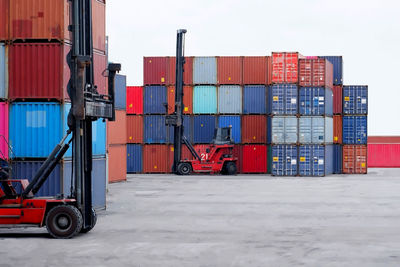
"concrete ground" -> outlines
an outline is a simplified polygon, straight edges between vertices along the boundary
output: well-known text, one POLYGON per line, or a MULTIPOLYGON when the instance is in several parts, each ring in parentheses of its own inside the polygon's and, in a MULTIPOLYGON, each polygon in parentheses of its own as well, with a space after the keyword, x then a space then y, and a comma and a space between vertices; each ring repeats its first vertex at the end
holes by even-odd
POLYGON ((44 229, 31 228, 23 229, 0 229, 0 266, 175 266, 349 266, 400 266, 400 169, 370 169, 368 175, 343 175, 320 178, 287 178, 258 175, 218 176, 196 176, 184 177, 168 175, 129 175, 126 183, 113 184, 109 186, 107 210, 99 216, 98 223, 93 231, 70 240, 52 240, 44 229))

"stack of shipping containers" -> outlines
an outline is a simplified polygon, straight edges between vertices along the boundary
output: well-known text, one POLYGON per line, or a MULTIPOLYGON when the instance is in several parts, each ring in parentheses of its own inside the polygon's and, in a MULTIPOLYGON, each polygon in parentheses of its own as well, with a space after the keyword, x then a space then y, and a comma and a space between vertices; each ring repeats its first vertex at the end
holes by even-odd
MULTIPOLYGON (((41 164, 66 132, 67 128, 66 118, 70 107, 69 98, 66 89, 70 76, 69 69, 65 58, 71 47, 70 43, 71 37, 68 29, 70 14, 70 2, 66 0, 44 0, 32 1, 14 0, 2 2, 0 13, 4 15, 0 24, 0 92, 0 98, 7 101, 1 103, 0 134, 5 137, 0 143, 1 154, 7 156, 8 147, 5 141, 8 127, 9 143, 11 147, 9 155, 12 161, 13 177, 32 179, 41 164)), ((106 130, 104 121, 99 120, 93 123, 93 151, 94 155, 93 166, 93 195, 95 208, 105 208, 106 160, 105 139, 106 130)), ((92 0, 93 8, 93 42, 94 76, 98 91, 102 93, 106 93, 106 78, 101 75, 106 66, 105 45, 105 1, 92 0)), ((51 196, 61 194, 70 195, 70 190, 72 153, 70 149, 39 192, 38 196, 51 196)))

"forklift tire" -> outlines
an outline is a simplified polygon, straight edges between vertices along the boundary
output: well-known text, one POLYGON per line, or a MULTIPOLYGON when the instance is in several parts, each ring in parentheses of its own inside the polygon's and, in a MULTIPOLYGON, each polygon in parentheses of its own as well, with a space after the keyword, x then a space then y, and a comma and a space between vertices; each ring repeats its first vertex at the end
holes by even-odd
POLYGON ((60 205, 52 208, 48 213, 46 219, 46 227, 50 235, 55 238, 64 239, 68 239, 73 237, 81 231, 83 223, 82 213, 75 207, 71 205, 60 205))
POLYGON ((237 168, 235 162, 227 162, 225 165, 224 172, 225 174, 230 175, 236 175, 237 171, 237 168))
POLYGON ((188 175, 192 172, 192 168, 190 164, 186 162, 182 162, 184 163, 179 163, 178 168, 178 173, 181 175, 188 175))
POLYGON ((92 212, 93 222, 92 226, 89 226, 91 227, 84 229, 82 226, 81 233, 87 233, 93 229, 97 222, 97 214, 93 208, 92 207, 92 212))

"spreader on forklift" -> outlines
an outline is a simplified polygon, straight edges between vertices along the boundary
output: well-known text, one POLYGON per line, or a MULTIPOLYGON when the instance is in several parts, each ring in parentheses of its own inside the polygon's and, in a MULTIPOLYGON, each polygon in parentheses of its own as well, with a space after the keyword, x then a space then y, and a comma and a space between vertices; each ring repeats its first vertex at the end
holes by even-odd
POLYGON ((185 58, 184 55, 184 38, 187 31, 181 28, 177 33, 176 64, 175 105, 174 113, 166 116, 166 124, 174 127, 174 159, 172 169, 173 173, 181 175, 187 175, 191 173, 219 173, 233 175, 237 173, 237 159, 233 155, 233 147, 232 131, 231 127, 215 129, 213 143, 202 153, 198 154, 192 145, 183 134, 184 130, 183 121, 183 87, 184 83, 183 78, 185 58), (186 145, 194 159, 181 159, 181 148, 182 144, 186 145))
POLYGON ((92 168, 92 122, 99 119, 115 120, 114 77, 121 68, 121 64, 108 64, 108 91, 106 95, 99 94, 94 83, 92 27, 92 11, 91 0, 71 0, 71 6, 72 20, 69 29, 72 35, 72 48, 67 57, 71 75, 67 90, 71 101, 71 109, 68 115, 68 130, 61 142, 57 145, 30 182, 25 179, 10 179, 10 167, 7 161, 0 160, 0 224, 9 227, 14 227, 18 225, 37 226, 46 226, 49 233, 56 238, 70 238, 81 232, 85 233, 89 231, 95 226, 97 217, 92 205, 92 179, 97 179, 91 176, 92 168), (55 197, 35 197, 36 194, 67 151, 71 143, 73 151, 71 182, 71 191, 69 195, 62 195, 55 197))

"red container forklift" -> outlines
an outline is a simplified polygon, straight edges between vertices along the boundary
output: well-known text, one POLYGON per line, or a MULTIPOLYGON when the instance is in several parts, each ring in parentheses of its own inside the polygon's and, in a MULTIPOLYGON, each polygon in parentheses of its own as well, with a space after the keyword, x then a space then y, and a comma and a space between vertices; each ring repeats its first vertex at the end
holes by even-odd
MULTIPOLYGON (((233 155, 233 147, 234 149, 231 127, 215 129, 213 142, 203 155, 200 157, 192 145, 183 134, 183 88, 184 83, 183 78, 185 58, 184 55, 184 38, 187 31, 184 29, 177 30, 177 40, 176 59, 175 110, 173 114, 166 116, 166 124, 174 127, 174 160, 172 168, 173 173, 181 175, 188 175, 192 173, 210 173, 214 174, 218 173, 232 175, 236 174, 237 170, 237 159, 233 155), (187 159, 181 160, 181 144, 184 143, 195 159, 189 160, 187 159)), ((165 106, 168 108, 166 103, 165 106)))
POLYGON ((51 236, 58 238, 70 238, 79 233, 85 233, 89 231, 95 226, 97 217, 92 205, 92 178, 91 174, 92 168, 92 122, 98 119, 107 119, 111 121, 115 120, 115 114, 114 81, 115 75, 121 68, 121 64, 108 64, 108 95, 98 94, 93 77, 93 53, 91 0, 71 0, 72 20, 69 29, 72 33, 72 50, 67 56, 68 63, 71 73, 71 78, 68 84, 68 93, 71 100, 71 109, 68 115, 68 130, 65 136, 42 165, 31 181, 25 180, 10 179, 10 170, 9 163, 4 160, 0 160, 0 226, 15 227, 19 225, 46 227, 51 236), (73 152, 73 174, 71 178, 71 193, 67 196, 62 195, 55 197, 34 197, 68 149, 72 142, 73 152))

